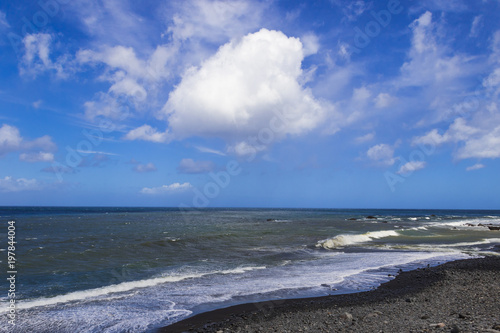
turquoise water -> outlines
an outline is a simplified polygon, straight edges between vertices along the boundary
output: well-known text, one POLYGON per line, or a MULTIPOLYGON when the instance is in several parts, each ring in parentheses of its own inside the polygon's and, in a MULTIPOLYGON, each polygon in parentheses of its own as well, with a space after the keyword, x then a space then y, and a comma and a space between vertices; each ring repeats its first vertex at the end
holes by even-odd
MULTIPOLYGON (((17 308, 16 332, 102 332, 147 331, 182 319, 195 313, 239 303, 262 300, 325 295, 367 290, 385 281, 400 268, 410 268, 494 252, 496 245, 500 244, 500 231, 490 231, 488 225, 500 226, 500 211, 423 210, 211 209, 186 211, 164 208, 76 208, 4 207, 0 210, 0 228, 3 272, 7 272, 7 221, 16 220, 17 290, 16 294, 17 308)), ((2 285, 2 309, 7 309, 7 282, 2 285)), ((11 331, 11 327, 0 324, 0 332, 11 331)))

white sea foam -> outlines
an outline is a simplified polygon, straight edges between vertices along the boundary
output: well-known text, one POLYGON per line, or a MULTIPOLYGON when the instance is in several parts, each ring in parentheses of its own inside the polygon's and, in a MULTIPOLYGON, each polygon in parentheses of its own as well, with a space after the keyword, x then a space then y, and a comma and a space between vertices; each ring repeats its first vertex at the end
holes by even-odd
POLYGON ((500 225, 500 219, 493 219, 480 218, 476 219, 470 219, 458 221, 436 222, 430 223, 429 225, 434 227, 443 228, 455 228, 460 229, 483 230, 490 224, 495 226, 500 225), (484 226, 479 226, 480 223, 484 226))
POLYGON ((222 274, 241 274, 249 271, 256 270, 265 269, 268 267, 264 266, 260 266, 256 267, 240 267, 235 269, 225 270, 218 273, 222 274))
MULTIPOLYGON (((180 275, 176 275, 126 282, 93 289, 78 291, 49 298, 41 298, 29 301, 24 301, 20 300, 17 305, 17 309, 28 309, 36 307, 53 305, 61 303, 66 303, 74 301, 81 301, 111 294, 127 292, 139 288, 143 288, 152 287, 160 284, 177 282, 188 279, 197 278, 212 274, 241 274, 253 270, 267 268, 263 266, 254 267, 250 266, 248 267, 239 267, 234 269, 201 273, 180 275)), ((6 312, 7 306, 1 306, 0 313, 6 312)), ((0 302, 1 304, 5 302, 0 302)))
POLYGON ((484 239, 479 241, 471 242, 464 242, 449 244, 444 244, 438 246, 445 247, 467 247, 477 245, 489 244, 493 244, 500 243, 500 238, 492 238, 488 239, 484 239))
POLYGON ((415 227, 407 229, 408 230, 427 230, 429 229, 425 226, 421 226, 419 227, 415 227))
POLYGON ((381 231, 368 232, 364 234, 343 234, 318 242, 317 247, 322 247, 326 249, 332 249, 346 246, 356 244, 364 243, 372 241, 372 240, 381 238, 398 236, 402 235, 398 232, 393 230, 383 230, 381 231))

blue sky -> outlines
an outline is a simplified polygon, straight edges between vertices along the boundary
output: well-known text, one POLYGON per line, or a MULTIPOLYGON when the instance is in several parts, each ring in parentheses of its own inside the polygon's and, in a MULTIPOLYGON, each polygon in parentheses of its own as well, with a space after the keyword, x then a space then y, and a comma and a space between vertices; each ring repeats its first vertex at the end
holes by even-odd
POLYGON ((369 1, 320 0, 316 1, 241 0, 93 1, 43 0, 39 1, 3 1, 0 5, 0 205, 150 206, 320 207, 331 208, 500 208, 500 51, 499 0, 369 1))

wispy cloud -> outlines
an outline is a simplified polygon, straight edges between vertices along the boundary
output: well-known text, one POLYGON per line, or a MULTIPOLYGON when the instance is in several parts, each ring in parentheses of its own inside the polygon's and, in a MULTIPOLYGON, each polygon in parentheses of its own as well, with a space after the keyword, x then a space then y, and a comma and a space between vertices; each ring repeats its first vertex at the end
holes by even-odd
POLYGON ((152 162, 145 164, 138 164, 132 169, 136 172, 141 173, 153 172, 158 170, 157 169, 156 167, 152 162))
POLYGON ((478 163, 466 168, 466 171, 471 171, 481 169, 485 167, 485 165, 478 163))
POLYGON ((471 25, 471 27, 469 35, 471 37, 477 37, 482 24, 483 16, 481 15, 477 15, 479 16, 475 16, 471 25))
POLYGON ((37 162, 51 162, 54 160, 54 156, 52 153, 44 152, 40 152, 36 153, 24 153, 20 154, 20 160, 23 161, 32 163, 37 162))
POLYGON ((364 135, 360 136, 356 138, 355 137, 355 142, 359 144, 371 141, 374 139, 375 135, 375 133, 373 132, 371 132, 364 135))
POLYGON ((108 152, 99 151, 87 150, 75 150, 79 153, 84 154, 94 154, 105 155, 118 156, 119 154, 108 152))
POLYGON ((9 23, 7 22, 6 15, 3 11, 0 11, 0 31, 2 31, 2 30, 10 27, 9 23))
POLYGON ((41 170, 42 172, 58 174, 73 174, 77 172, 77 170, 73 168, 59 164, 59 163, 56 162, 49 166, 42 169, 41 170))
POLYGON ((5 192, 12 192, 31 191, 35 191, 42 190, 43 185, 35 179, 17 178, 17 179, 10 177, 6 176, 6 177, 0 180, 0 191, 5 192))
POLYGON ((145 187, 139 192, 143 194, 156 195, 169 193, 173 193, 182 192, 193 187, 192 186, 191 184, 187 182, 181 184, 179 183, 174 183, 170 185, 165 185, 158 187, 149 188, 145 187))
POLYGON ((212 171, 215 169, 215 165, 213 162, 209 161, 195 161, 192 159, 182 159, 177 169, 180 173, 192 174, 207 173, 212 171))
POLYGON ((195 146, 196 149, 201 152, 205 153, 209 153, 218 155, 222 156, 226 156, 226 154, 224 152, 214 149, 206 147, 200 146, 195 146))

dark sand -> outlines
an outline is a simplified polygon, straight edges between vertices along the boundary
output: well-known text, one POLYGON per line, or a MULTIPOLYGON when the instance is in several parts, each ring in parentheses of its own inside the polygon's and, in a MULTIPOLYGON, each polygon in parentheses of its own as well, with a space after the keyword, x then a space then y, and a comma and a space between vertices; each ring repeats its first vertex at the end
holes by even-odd
POLYGON ((361 293, 313 298, 264 302, 239 305, 200 314, 163 328, 158 332, 249 332, 441 332, 481 332, 500 333, 500 257, 493 256, 484 258, 454 261, 439 266, 400 273, 395 279, 383 284, 375 290, 361 293))

